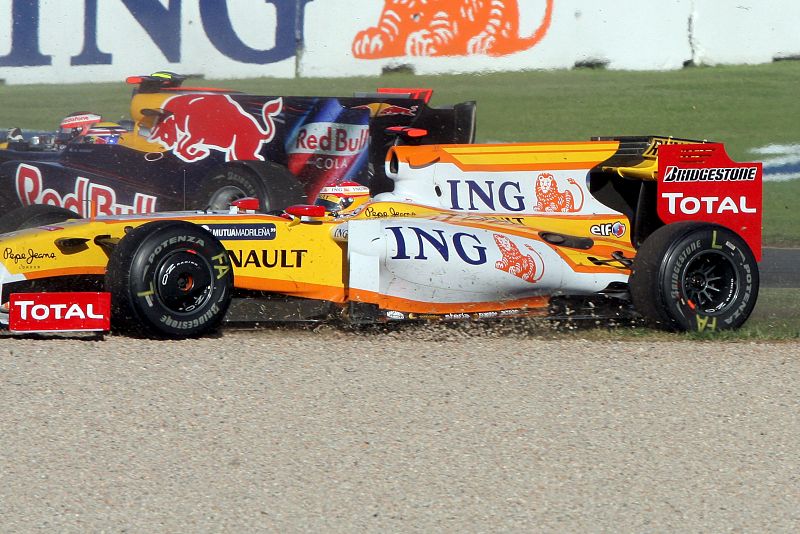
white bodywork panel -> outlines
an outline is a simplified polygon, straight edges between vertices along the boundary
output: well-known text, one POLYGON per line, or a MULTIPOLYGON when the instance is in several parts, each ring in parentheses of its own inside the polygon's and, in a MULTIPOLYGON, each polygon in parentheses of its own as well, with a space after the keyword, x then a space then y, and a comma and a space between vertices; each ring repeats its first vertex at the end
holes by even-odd
POLYGON ((348 222, 348 250, 350 269, 350 288, 420 302, 453 303, 495 302, 558 293, 561 288, 569 288, 569 294, 592 293, 603 289, 613 282, 625 282, 628 274, 576 273, 552 247, 541 241, 495 230, 462 225, 455 222, 425 219, 396 220, 357 220, 348 222))

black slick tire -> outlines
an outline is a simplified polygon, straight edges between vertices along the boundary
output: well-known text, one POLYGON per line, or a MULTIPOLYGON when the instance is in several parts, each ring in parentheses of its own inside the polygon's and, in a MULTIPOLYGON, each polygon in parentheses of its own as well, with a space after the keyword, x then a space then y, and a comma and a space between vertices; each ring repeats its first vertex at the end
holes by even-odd
POLYGON ((145 336, 181 338, 194 337, 210 333, 218 328, 230 304, 233 288, 233 273, 226 250, 210 232, 189 222, 172 220, 150 222, 133 229, 120 241, 109 258, 105 282, 106 288, 112 295, 112 321, 115 328, 145 336))
POLYGON ((226 210, 234 200, 249 197, 258 198, 261 212, 269 212, 283 209, 291 205, 306 202, 305 192, 295 177, 284 167, 271 163, 252 163, 248 166, 242 164, 226 165, 214 172, 205 179, 199 193, 200 202, 205 203, 203 207, 214 210, 226 210))
POLYGON ((713 331, 739 328, 748 318, 756 303, 759 287, 759 272, 755 257, 748 245, 736 233, 720 225, 695 222, 681 222, 661 227, 648 237, 637 252, 629 282, 629 288, 635 309, 652 325, 668 330, 687 331, 713 331))

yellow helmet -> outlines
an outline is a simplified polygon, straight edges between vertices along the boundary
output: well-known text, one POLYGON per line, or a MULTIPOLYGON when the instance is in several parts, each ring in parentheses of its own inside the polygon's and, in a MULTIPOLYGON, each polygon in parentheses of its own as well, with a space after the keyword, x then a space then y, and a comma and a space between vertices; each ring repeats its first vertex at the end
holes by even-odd
POLYGON ((320 191, 314 204, 324 206, 328 212, 337 213, 344 211, 351 211, 368 201, 370 197, 369 188, 355 182, 347 181, 339 184, 323 187, 320 191))

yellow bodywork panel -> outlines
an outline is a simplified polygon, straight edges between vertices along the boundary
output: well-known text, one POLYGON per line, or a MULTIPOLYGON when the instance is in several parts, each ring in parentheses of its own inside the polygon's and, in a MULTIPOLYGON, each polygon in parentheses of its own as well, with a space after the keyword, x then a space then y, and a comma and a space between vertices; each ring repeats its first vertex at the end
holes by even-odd
MULTIPOLYGON (((274 239, 219 239, 227 249, 233 268, 236 287, 243 289, 278 291, 289 294, 340 301, 344 298, 346 252, 343 244, 338 243, 330 237, 331 229, 338 223, 331 220, 294 224, 285 218, 262 215, 242 216, 204 215, 159 217, 158 220, 179 219, 207 227, 215 225, 275 225, 274 239)), ((142 225, 154 219, 111 218, 92 221, 72 221, 46 227, 48 231, 37 228, 6 235, 2 241, 5 267, 11 275, 22 275, 28 279, 73 275, 104 275, 111 249, 101 244, 123 238, 127 230, 142 225)))

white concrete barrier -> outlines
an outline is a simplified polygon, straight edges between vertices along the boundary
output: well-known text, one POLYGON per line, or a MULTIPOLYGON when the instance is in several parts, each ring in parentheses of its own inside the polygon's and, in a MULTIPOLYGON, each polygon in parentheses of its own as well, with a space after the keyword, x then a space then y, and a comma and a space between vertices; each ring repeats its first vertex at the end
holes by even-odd
POLYGON ((377 75, 385 69, 407 66, 422 74, 568 68, 584 64, 599 64, 611 69, 653 70, 680 69, 686 64, 750 64, 800 56, 800 35, 794 27, 800 18, 800 3, 796 0, 619 0, 611 1, 573 0, 0 0, 0 78, 7 83, 53 83, 121 80, 130 74, 164 70, 203 75, 214 78, 377 75))

